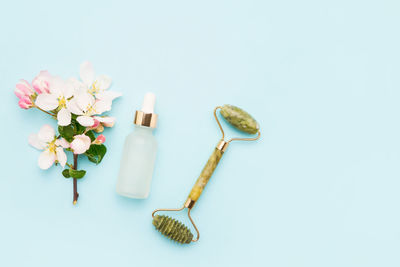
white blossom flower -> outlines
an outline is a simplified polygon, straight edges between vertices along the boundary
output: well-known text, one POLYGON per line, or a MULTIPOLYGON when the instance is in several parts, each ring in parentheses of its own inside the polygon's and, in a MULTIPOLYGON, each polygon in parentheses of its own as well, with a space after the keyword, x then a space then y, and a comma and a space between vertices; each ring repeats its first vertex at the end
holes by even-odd
POLYGON ((87 93, 88 93, 94 96, 98 99, 111 102, 116 98, 121 96, 121 93, 107 90, 110 86, 112 82, 112 80, 109 76, 105 75, 100 75, 95 78, 95 73, 93 67, 91 63, 86 61, 81 64, 80 69, 80 77, 83 83, 81 87, 85 89, 87 93))
POLYGON ((91 143, 92 143, 90 137, 84 134, 80 134, 82 135, 76 135, 70 145, 71 149, 72 149, 74 154, 82 154, 86 152, 90 147, 91 143))
POLYGON ((80 69, 80 77, 82 81, 72 78, 71 81, 73 84, 78 95, 82 96, 83 95, 88 94, 94 97, 95 100, 102 101, 103 105, 107 106, 106 111, 111 110, 112 102, 115 98, 120 97, 122 94, 118 92, 107 90, 110 86, 112 81, 110 77, 106 75, 100 75, 95 78, 95 73, 93 67, 91 63, 86 61, 81 64, 80 69))
POLYGON ((34 103, 40 108, 46 111, 57 110, 57 118, 59 126, 68 126, 71 122, 71 112, 68 110, 67 105, 73 95, 74 89, 73 84, 71 80, 67 81, 62 80, 60 77, 51 77, 51 80, 49 77, 49 82, 48 93, 44 92, 44 93, 39 94, 34 103))
POLYGON ((62 138, 58 140, 55 134, 55 130, 49 125, 45 125, 39 130, 38 134, 34 133, 29 136, 29 144, 36 148, 40 150, 44 150, 40 155, 38 160, 38 164, 41 169, 47 169, 51 167, 54 162, 58 162, 63 168, 67 161, 67 156, 65 152, 64 153, 64 148, 68 148, 69 144, 66 140, 62 138))
POLYGON ((82 92, 74 95, 74 97, 67 104, 68 110, 77 115, 78 115, 77 120, 81 125, 87 127, 91 127, 95 124, 95 120, 93 116, 102 114, 104 112, 111 110, 111 102, 97 99, 92 95, 86 92, 82 92))
POLYGON ((95 74, 91 63, 86 61, 81 64, 80 69, 80 75, 82 82, 74 78, 70 79, 70 83, 74 88, 74 96, 67 104, 67 109, 74 114, 78 115, 77 120, 82 126, 88 127, 92 127, 99 122, 103 122, 111 127, 113 125, 115 118, 104 116, 100 117, 94 115, 100 115, 104 112, 110 111, 112 106, 112 101, 116 98, 122 95, 121 93, 107 90, 111 84, 111 78, 105 75, 100 75, 95 78, 95 74))

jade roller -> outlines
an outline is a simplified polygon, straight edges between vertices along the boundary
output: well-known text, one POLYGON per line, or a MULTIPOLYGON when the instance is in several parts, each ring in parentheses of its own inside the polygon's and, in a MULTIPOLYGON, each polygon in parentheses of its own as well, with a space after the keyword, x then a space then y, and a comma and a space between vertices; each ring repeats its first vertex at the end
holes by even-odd
POLYGON ((191 242, 195 242, 199 240, 200 235, 199 231, 190 215, 191 210, 194 206, 212 175, 227 147, 233 141, 253 141, 259 139, 260 137, 259 125, 253 117, 245 111, 233 105, 225 105, 221 107, 219 106, 214 109, 214 116, 222 134, 221 140, 218 143, 203 169, 200 175, 192 189, 186 201, 182 207, 178 209, 158 209, 152 212, 153 224, 158 231, 172 240, 183 244, 187 244, 191 242), (220 113, 225 120, 239 131, 249 134, 257 134, 257 136, 252 138, 232 138, 226 142, 224 131, 217 117, 217 110, 220 110, 220 113), (180 211, 186 208, 188 211, 188 217, 197 233, 197 237, 193 239, 194 236, 191 232, 189 228, 179 221, 168 216, 162 215, 154 215, 160 211, 180 211))

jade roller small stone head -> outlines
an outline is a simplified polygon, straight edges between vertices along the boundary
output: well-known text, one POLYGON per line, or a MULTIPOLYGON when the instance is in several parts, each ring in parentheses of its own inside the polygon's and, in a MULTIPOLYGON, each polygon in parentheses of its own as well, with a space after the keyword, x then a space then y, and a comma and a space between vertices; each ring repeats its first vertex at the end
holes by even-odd
POLYGON ((221 131, 222 136, 194 185, 187 199, 182 207, 177 209, 158 209, 152 212, 153 224, 158 231, 170 239, 182 244, 186 244, 198 241, 200 236, 199 231, 190 215, 191 210, 199 198, 205 187, 212 175, 229 144, 233 141, 253 141, 259 139, 260 135, 259 125, 255 119, 250 114, 238 107, 231 105, 224 105, 223 107, 219 106, 214 109, 214 116, 221 131), (257 136, 248 138, 232 138, 225 142, 225 133, 218 119, 217 113, 218 109, 224 119, 235 128, 240 131, 249 134, 257 134, 257 136), (165 215, 157 215, 155 214, 161 211, 180 211, 186 208, 188 211, 188 217, 197 233, 197 237, 193 239, 194 236, 191 232, 189 228, 177 220, 165 215))

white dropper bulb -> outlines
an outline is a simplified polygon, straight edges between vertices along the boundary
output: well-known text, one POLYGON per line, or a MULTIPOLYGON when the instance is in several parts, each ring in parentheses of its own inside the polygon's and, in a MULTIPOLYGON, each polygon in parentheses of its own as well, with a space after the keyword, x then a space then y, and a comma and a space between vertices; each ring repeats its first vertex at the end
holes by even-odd
POLYGON ((155 98, 155 94, 150 92, 149 92, 145 94, 143 102, 141 111, 143 111, 145 113, 154 113, 155 98))

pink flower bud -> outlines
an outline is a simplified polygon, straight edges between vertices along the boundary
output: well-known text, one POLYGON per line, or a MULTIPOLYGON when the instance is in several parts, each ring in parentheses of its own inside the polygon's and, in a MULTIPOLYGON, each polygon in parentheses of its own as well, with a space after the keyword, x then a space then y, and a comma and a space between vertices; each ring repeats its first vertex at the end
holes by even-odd
POLYGON ((100 134, 99 137, 98 135, 94 142, 96 144, 102 144, 104 143, 106 139, 104 135, 100 134))
POLYGON ((16 85, 16 87, 14 91, 15 95, 19 98, 21 98, 25 96, 30 96, 34 94, 34 92, 32 88, 29 83, 25 80, 21 79, 16 85))
POLYGON ((33 104, 30 98, 31 97, 25 96, 23 96, 19 101, 18 103, 20 107, 24 109, 28 109, 32 107, 33 104))
POLYGON ((51 77, 50 73, 47 71, 42 71, 33 79, 32 83, 33 87, 38 94, 45 93, 49 93, 49 85, 51 77))
POLYGON ((96 128, 100 125, 100 121, 99 121, 96 119, 94 119, 94 124, 90 127, 94 129, 96 128))
POLYGON ((19 98, 22 98, 24 95, 24 93, 20 90, 17 88, 14 90, 15 95, 19 98))

